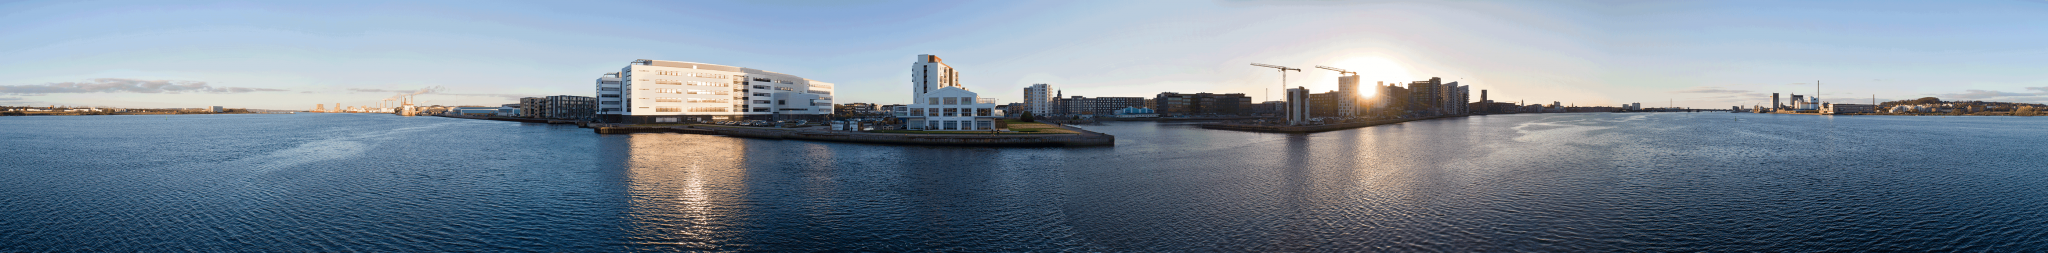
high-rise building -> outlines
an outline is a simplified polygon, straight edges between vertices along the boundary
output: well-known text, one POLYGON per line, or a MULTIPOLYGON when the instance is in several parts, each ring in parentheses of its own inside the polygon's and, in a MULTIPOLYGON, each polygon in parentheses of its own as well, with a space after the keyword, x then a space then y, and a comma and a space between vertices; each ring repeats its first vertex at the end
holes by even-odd
POLYGON ((1335 116, 1344 117, 1354 117, 1359 115, 1362 104, 1363 97, 1359 85, 1359 76, 1355 75, 1343 75, 1339 77, 1338 97, 1332 103, 1336 106, 1335 111, 1335 116))
MULTIPOLYGON (((632 62, 620 72, 619 116, 622 123, 660 123, 705 122, 725 120, 803 120, 822 121, 829 118, 832 108, 833 84, 781 73, 755 69, 702 63, 640 59, 632 62)), ((599 86, 600 98, 604 98, 604 85, 601 77, 599 86)))
POLYGON ((1408 103, 1410 104, 1407 110, 1416 111, 1435 111, 1439 105, 1441 90, 1440 78, 1432 77, 1431 79, 1423 81, 1415 81, 1410 83, 1408 89, 1410 94, 1408 103))
POLYGON ((1340 91, 1332 91, 1334 92, 1316 93, 1309 95, 1310 110, 1310 117, 1314 118, 1335 117, 1340 117, 1342 112, 1342 104, 1346 100, 1342 98, 1345 93, 1340 91))
POLYGON ((910 105, 900 107, 894 113, 898 118, 903 118, 906 128, 914 130, 988 130, 995 129, 995 120, 1002 117, 1002 113, 995 110, 996 102, 994 98, 982 98, 959 83, 958 73, 942 62, 941 58, 931 55, 919 55, 913 66, 912 94, 914 99, 910 105))
POLYGON ((1012 110, 1023 112, 1029 112, 1035 115, 1049 115, 1054 113, 1053 105, 1057 98, 1049 84, 1040 83, 1029 86, 1024 89, 1024 96, 1021 102, 1024 108, 1020 110, 1014 109, 1012 110))
POLYGON ((1287 124, 1292 125, 1306 125, 1311 117, 1310 106, 1312 98, 1308 90, 1304 88, 1299 87, 1285 90, 1286 102, 1287 109, 1285 115, 1287 124))

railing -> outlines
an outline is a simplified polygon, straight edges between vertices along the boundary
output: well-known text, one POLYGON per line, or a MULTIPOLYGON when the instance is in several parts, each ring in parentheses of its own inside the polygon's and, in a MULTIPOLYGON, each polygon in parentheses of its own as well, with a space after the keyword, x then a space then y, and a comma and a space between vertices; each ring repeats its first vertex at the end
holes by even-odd
POLYGON ((976 101, 977 104, 995 104, 998 100, 994 98, 977 98, 976 101))

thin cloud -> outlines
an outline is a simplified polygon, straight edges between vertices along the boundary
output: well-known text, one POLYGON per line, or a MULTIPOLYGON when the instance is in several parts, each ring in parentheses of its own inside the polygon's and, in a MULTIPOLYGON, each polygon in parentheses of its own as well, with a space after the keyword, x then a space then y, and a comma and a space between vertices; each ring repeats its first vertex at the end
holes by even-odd
POLYGON ((287 91, 280 89, 229 87, 215 87, 200 81, 145 80, 120 78, 97 78, 87 82, 63 82, 38 85, 10 85, 0 86, 0 94, 16 94, 35 95, 55 93, 161 93, 176 94, 188 92, 203 93, 240 93, 264 91, 287 91))
POLYGON ((0 97, 0 101, 19 101, 24 99, 20 97, 0 97))
MULTIPOLYGON (((1965 99, 1976 100, 1998 98, 2007 98, 2032 97, 2048 95, 2048 93, 2028 93, 1976 90, 1972 89, 1961 93, 1934 94, 1934 97, 1941 98, 1945 100, 1954 99, 1965 99)), ((2028 90, 2038 90, 2045 87, 2029 87, 2028 90)))
POLYGON ((395 90, 373 89, 350 88, 346 90, 353 92, 402 92, 395 90))

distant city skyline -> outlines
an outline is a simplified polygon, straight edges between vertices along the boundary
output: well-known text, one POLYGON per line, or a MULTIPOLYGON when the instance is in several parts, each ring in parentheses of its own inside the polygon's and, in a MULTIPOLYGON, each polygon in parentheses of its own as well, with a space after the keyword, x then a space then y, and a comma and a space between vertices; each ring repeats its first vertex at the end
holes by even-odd
POLYGON ((1362 83, 1418 81, 1438 77, 1489 92, 1493 100, 1604 106, 1627 104, 1712 108, 1769 104, 1768 93, 1811 95, 1818 80, 1823 100, 1851 103, 1933 97, 1944 99, 2048 103, 2048 32, 2048 1, 1913 2, 1629 1, 1119 1, 1023 2, 900 1, 857 3, 816 1, 668 3, 664 2, 420 2, 266 3, 191 1, 31 1, 0 3, 0 81, 0 105, 310 109, 316 104, 371 105, 396 93, 435 90, 417 98, 422 104, 487 105, 518 103, 517 97, 593 94, 591 80, 637 58, 758 67, 838 84, 836 103, 905 104, 911 66, 919 54, 943 55, 967 87, 1002 104, 1021 102, 1023 87, 1045 82, 1067 96, 1150 97, 1161 92, 1244 93, 1261 102, 1279 94, 1280 74, 1247 63, 1274 64, 1304 69, 1287 73, 1288 85, 1318 92, 1336 90, 1336 72, 1311 68, 1322 64, 1359 72, 1362 83))

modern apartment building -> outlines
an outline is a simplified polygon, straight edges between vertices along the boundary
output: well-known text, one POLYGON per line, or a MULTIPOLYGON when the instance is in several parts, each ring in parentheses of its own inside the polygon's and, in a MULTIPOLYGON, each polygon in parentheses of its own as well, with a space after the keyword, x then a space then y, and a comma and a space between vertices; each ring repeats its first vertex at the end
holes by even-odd
POLYGON ((596 107, 596 99, 592 97, 563 95, 545 97, 545 101, 541 106, 544 110, 539 116, 543 118, 553 119, 580 120, 588 121, 594 118, 596 107))
POLYGON ((1408 110, 1413 111, 1420 111, 1433 112, 1437 110, 1441 103, 1442 86, 1440 78, 1434 77, 1425 81, 1415 81, 1410 83, 1408 88, 1410 93, 1408 110))
POLYGON ((1195 93, 1191 94, 1170 92, 1163 92, 1155 96, 1154 102, 1157 106, 1154 110, 1162 116, 1239 116, 1250 115, 1252 107, 1251 99, 1245 95, 1240 93, 1217 94, 1211 93, 1195 93))
POLYGON ((1115 115, 1118 111, 1127 107, 1140 108, 1150 108, 1145 105, 1146 98, 1140 97, 1098 97, 1092 98, 1081 96, 1071 96, 1073 97, 1059 99, 1054 113, 1068 115, 1115 115))
POLYGON ((970 91, 959 83, 959 73, 934 55, 919 55, 913 64, 912 79, 912 104, 896 107, 895 116, 903 119, 907 129, 915 130, 995 130, 995 121, 1004 115, 996 110, 995 98, 979 98, 978 93, 970 91))
POLYGON ((609 107, 604 78, 599 79, 600 114, 607 109, 616 108, 618 121, 622 123, 661 123, 706 122, 728 120, 803 120, 822 121, 830 118, 832 111, 833 84, 786 74, 755 69, 702 63, 640 59, 630 63, 616 75, 619 81, 616 107, 609 107))
POLYGON ((622 81, 618 72, 613 72, 605 74, 596 80, 596 108, 594 121, 600 122, 617 123, 623 121, 622 116, 624 112, 622 81))
POLYGON ((1053 114, 1057 111, 1055 103, 1059 100, 1056 96, 1055 91, 1049 84, 1040 83, 1024 88, 1024 95, 1022 103, 1024 107, 1020 110, 1012 109, 1018 111, 1029 112, 1035 115, 1048 115, 1053 114))

